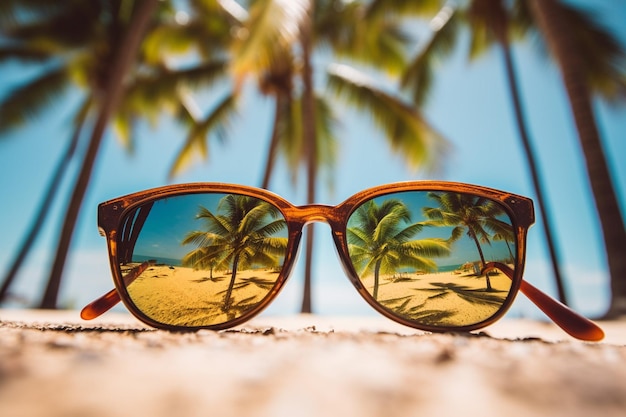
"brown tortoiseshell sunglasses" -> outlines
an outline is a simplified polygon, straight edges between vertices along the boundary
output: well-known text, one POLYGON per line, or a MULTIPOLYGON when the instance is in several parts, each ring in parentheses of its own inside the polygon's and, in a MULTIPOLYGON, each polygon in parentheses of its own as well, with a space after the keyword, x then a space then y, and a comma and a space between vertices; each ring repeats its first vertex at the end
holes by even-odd
POLYGON ((172 330, 223 329, 239 325, 261 312, 278 295, 293 267, 304 225, 318 221, 329 225, 339 255, 348 277, 358 292, 376 311, 401 324, 431 332, 470 331, 487 326, 503 316, 520 290, 557 324, 573 337, 595 341, 603 339, 603 332, 597 325, 545 294, 522 279, 527 229, 534 223, 533 202, 528 198, 484 187, 459 183, 427 181, 412 181, 379 186, 358 193, 337 206, 317 205, 295 206, 269 191, 245 186, 214 183, 172 185, 135 193, 100 204, 98 211, 99 227, 107 242, 115 289, 86 306, 80 314, 83 319, 94 319, 121 301, 138 319, 154 327, 172 330))

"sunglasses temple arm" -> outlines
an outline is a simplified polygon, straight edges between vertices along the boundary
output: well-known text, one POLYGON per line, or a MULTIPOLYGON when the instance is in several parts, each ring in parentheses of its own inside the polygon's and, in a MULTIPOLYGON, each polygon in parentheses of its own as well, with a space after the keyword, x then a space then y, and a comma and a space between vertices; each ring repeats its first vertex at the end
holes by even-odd
MULTIPOLYGON (((567 306, 558 301, 524 280, 521 281, 520 291, 557 325, 567 333, 572 336, 578 339, 588 341, 601 341, 604 337, 604 332, 597 324, 579 314, 567 306)), ((512 280, 515 272, 506 265, 495 262, 489 262, 483 270, 483 273, 496 268, 502 271, 512 280)))
MULTIPOLYGON (((90 320, 95 319, 109 310, 121 301, 120 295, 116 289, 113 289, 104 295, 93 301, 86 306, 81 310, 80 317, 85 320, 90 320)), ((154 265, 155 261, 146 261, 130 270, 123 278, 126 286, 130 284, 150 266, 154 265)))
POLYGON ((103 314, 109 310, 114 306, 121 301, 119 294, 116 289, 113 289, 104 295, 93 301, 83 308, 80 313, 80 317, 85 320, 91 320, 96 318, 103 314))

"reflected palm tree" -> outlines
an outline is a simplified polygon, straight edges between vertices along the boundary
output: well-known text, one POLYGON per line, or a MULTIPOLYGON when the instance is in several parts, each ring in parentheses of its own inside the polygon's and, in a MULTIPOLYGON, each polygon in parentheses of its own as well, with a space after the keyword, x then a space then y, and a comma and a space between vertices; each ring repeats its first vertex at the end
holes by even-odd
POLYGON ((215 269, 230 270, 230 281, 224 297, 222 312, 231 308, 231 298, 238 270, 257 266, 276 267, 281 264, 286 252, 287 238, 274 236, 286 227, 286 223, 277 208, 257 198, 230 194, 222 198, 217 207, 217 213, 212 212, 206 208, 201 206, 196 218, 203 221, 205 226, 204 230, 190 231, 181 243, 185 245, 192 244, 198 247, 186 254, 182 260, 183 265, 199 269, 215 269))
MULTIPOLYGON (((510 232, 503 232, 510 230, 511 236, 513 233, 511 225, 499 219, 505 213, 500 205, 494 201, 486 198, 461 193, 447 192, 432 192, 427 195, 437 203, 437 207, 423 207, 423 214, 431 220, 431 225, 453 227, 451 241, 458 240, 464 233, 475 243, 480 259, 482 268, 485 264, 485 258, 480 242, 490 244, 493 237, 490 232, 504 236, 508 236, 510 232)), ((492 288, 488 273, 486 279, 487 290, 491 292, 492 288)))
POLYGON ((432 271, 438 268, 432 257, 448 256, 450 252, 448 241, 436 238, 416 240, 410 240, 422 230, 425 224, 421 223, 411 223, 411 213, 404 203, 390 198, 379 205, 373 200, 367 202, 358 208, 350 218, 347 233, 351 262, 360 277, 367 272, 374 272, 374 285, 372 294, 374 299, 378 299, 378 294, 380 274, 395 274, 401 267, 410 267, 423 271, 432 271))
POLYGON ((504 241, 507 247, 509 254, 509 259, 511 263, 516 259, 513 251, 510 244, 515 242, 515 236, 512 227, 505 223, 505 227, 501 230, 496 230, 492 236, 492 241, 504 241))

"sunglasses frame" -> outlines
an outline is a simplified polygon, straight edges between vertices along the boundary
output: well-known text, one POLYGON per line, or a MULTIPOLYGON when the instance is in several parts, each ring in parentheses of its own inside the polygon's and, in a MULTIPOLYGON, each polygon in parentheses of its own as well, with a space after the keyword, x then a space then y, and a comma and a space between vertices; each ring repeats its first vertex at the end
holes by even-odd
POLYGON ((422 330, 435 332, 456 331, 469 331, 484 327, 499 319, 510 307, 520 287, 524 265, 526 232, 534 220, 532 199, 484 187, 458 183, 433 181, 415 181, 384 185, 368 189, 355 194, 337 206, 317 205, 295 206, 283 198, 269 191, 248 186, 219 183, 199 183, 172 185, 146 190, 102 203, 98 208, 98 221, 100 230, 107 239, 111 269, 116 289, 125 305, 136 317, 150 326, 170 330, 208 329, 219 330, 233 327, 248 321, 266 308, 280 292, 289 277, 295 262, 303 230, 306 225, 315 222, 324 222, 329 225, 341 263, 350 281, 362 297, 379 313, 401 324, 422 330), (397 315, 380 305, 364 287, 350 261, 346 232, 348 219, 361 204, 374 198, 390 194, 411 191, 440 191, 470 194, 499 202, 511 220, 516 239, 516 257, 512 285, 506 298, 499 310, 488 319, 471 325, 448 327, 423 325, 397 315), (244 195, 262 200, 278 208, 285 220, 288 232, 288 242, 284 262, 275 284, 262 301, 241 316, 227 322, 211 325, 187 327, 160 323, 145 315, 132 301, 120 270, 118 260, 118 231, 125 216, 141 205, 168 197, 204 193, 244 195))
POLYGON ((295 206, 275 193, 262 189, 248 186, 222 183, 195 183, 171 185, 141 191, 104 202, 98 206, 98 225, 101 234, 106 237, 110 263, 115 289, 87 305, 80 314, 83 319, 90 320, 106 312, 121 300, 129 311, 141 321, 152 327, 174 331, 192 331, 200 329, 220 330, 234 327, 248 321, 266 308, 278 295, 289 277, 295 262, 303 229, 306 225, 316 222, 324 222, 329 225, 341 263, 351 283, 366 302, 382 315, 396 322, 416 329, 433 332, 467 332, 485 327, 500 319, 508 310, 520 290, 563 330, 574 337, 585 340, 602 340, 604 332, 595 324, 523 280, 527 231, 534 222, 533 201, 526 197, 486 187, 455 182, 437 181, 408 181, 382 185, 364 190, 355 194, 336 206, 317 204, 295 206), (364 287, 350 260, 346 235, 347 221, 355 210, 366 201, 385 195, 410 191, 463 193, 498 201, 510 218, 516 238, 515 269, 502 264, 491 262, 484 266, 483 273, 490 269, 501 269, 512 281, 508 295, 497 312, 488 318, 475 324, 460 326, 430 326, 414 322, 394 313, 380 305, 364 287), (163 324, 148 317, 134 304, 128 292, 118 262, 118 233, 127 214, 143 204, 169 197, 201 193, 235 194, 253 197, 267 202, 278 208, 287 223, 288 241, 284 262, 275 284, 262 301, 241 316, 220 324, 190 327, 163 324))

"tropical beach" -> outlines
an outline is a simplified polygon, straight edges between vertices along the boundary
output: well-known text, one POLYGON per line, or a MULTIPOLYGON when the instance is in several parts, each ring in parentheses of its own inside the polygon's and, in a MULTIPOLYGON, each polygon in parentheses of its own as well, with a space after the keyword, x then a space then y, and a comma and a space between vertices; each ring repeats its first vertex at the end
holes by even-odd
MULTIPOLYGON (((486 288, 487 275, 465 269, 445 272, 401 274, 383 277, 379 285, 377 300, 388 309, 395 313, 412 320, 426 324, 442 326, 460 326, 478 323, 487 319, 495 314, 508 296, 512 280, 500 271, 489 271, 490 290, 486 288)), ((362 280, 369 292, 373 293, 373 276, 362 280)))
POLYGON ((466 1, 290 0, 115 0, 58 2, 10 0, 0 5, 0 189, 3 199, 0 228, 0 417, 314 417, 323 416, 360 417, 624 417, 626 413, 626 230, 624 223, 626 171, 626 6, 616 0, 470 0, 466 1))

